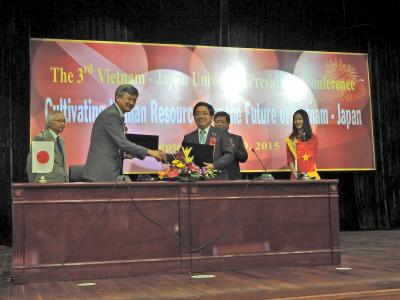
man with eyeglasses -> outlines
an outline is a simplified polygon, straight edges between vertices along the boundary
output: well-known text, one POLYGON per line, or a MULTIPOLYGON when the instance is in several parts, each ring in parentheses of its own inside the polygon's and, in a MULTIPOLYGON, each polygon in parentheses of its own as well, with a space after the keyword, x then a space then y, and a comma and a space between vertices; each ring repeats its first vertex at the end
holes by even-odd
POLYGON ((53 170, 49 173, 44 174, 36 173, 32 173, 32 147, 30 150, 27 160, 26 168, 29 182, 33 183, 37 182, 42 175, 46 178, 47 182, 68 182, 68 177, 66 165, 66 154, 64 140, 60 137, 60 133, 64 132, 66 120, 63 111, 55 110, 47 114, 45 122, 46 122, 46 129, 44 130, 33 138, 33 141, 54 141, 54 163, 53 170))

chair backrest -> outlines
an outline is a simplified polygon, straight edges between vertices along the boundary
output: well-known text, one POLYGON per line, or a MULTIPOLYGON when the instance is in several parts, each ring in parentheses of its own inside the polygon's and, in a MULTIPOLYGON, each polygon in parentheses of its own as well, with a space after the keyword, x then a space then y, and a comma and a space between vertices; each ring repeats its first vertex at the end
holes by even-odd
POLYGON ((80 182, 84 181, 83 178, 83 172, 85 165, 70 165, 69 168, 69 181, 72 182, 80 182))

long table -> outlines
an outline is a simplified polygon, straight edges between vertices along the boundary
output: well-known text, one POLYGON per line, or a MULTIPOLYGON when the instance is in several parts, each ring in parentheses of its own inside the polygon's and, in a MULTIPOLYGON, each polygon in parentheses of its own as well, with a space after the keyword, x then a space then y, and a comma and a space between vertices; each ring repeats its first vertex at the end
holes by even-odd
POLYGON ((270 181, 242 181, 157 182, 149 182, 37 184, 13 183, 13 278, 15 282, 88 279, 131 276, 160 273, 192 273, 261 268, 276 266, 332 265, 340 263, 339 229, 337 180, 305 181, 274 180, 270 181))

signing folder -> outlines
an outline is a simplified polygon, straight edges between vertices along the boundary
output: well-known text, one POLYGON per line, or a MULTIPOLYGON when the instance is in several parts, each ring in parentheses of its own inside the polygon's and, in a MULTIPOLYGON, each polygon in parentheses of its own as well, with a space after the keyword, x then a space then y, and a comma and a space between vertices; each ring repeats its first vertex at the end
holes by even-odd
POLYGON ((182 147, 188 148, 192 148, 191 153, 190 151, 190 156, 194 156, 194 163, 200 167, 204 167, 204 162, 211 163, 213 162, 213 155, 214 147, 213 145, 201 144, 185 142, 182 142, 182 147))
POLYGON ((128 140, 136 144, 152 150, 158 150, 159 144, 159 136, 157 135, 151 135, 135 134, 127 133, 126 136, 128 140))

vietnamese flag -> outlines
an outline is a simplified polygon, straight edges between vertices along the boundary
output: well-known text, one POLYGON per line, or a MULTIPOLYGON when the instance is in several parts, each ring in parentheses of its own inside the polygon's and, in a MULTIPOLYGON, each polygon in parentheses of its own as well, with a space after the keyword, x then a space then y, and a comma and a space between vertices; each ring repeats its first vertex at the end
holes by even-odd
POLYGON ((297 164, 297 172, 300 173, 306 173, 311 172, 316 170, 316 162, 317 146, 318 146, 316 142, 309 140, 310 141, 302 142, 298 141, 296 144, 297 164))

